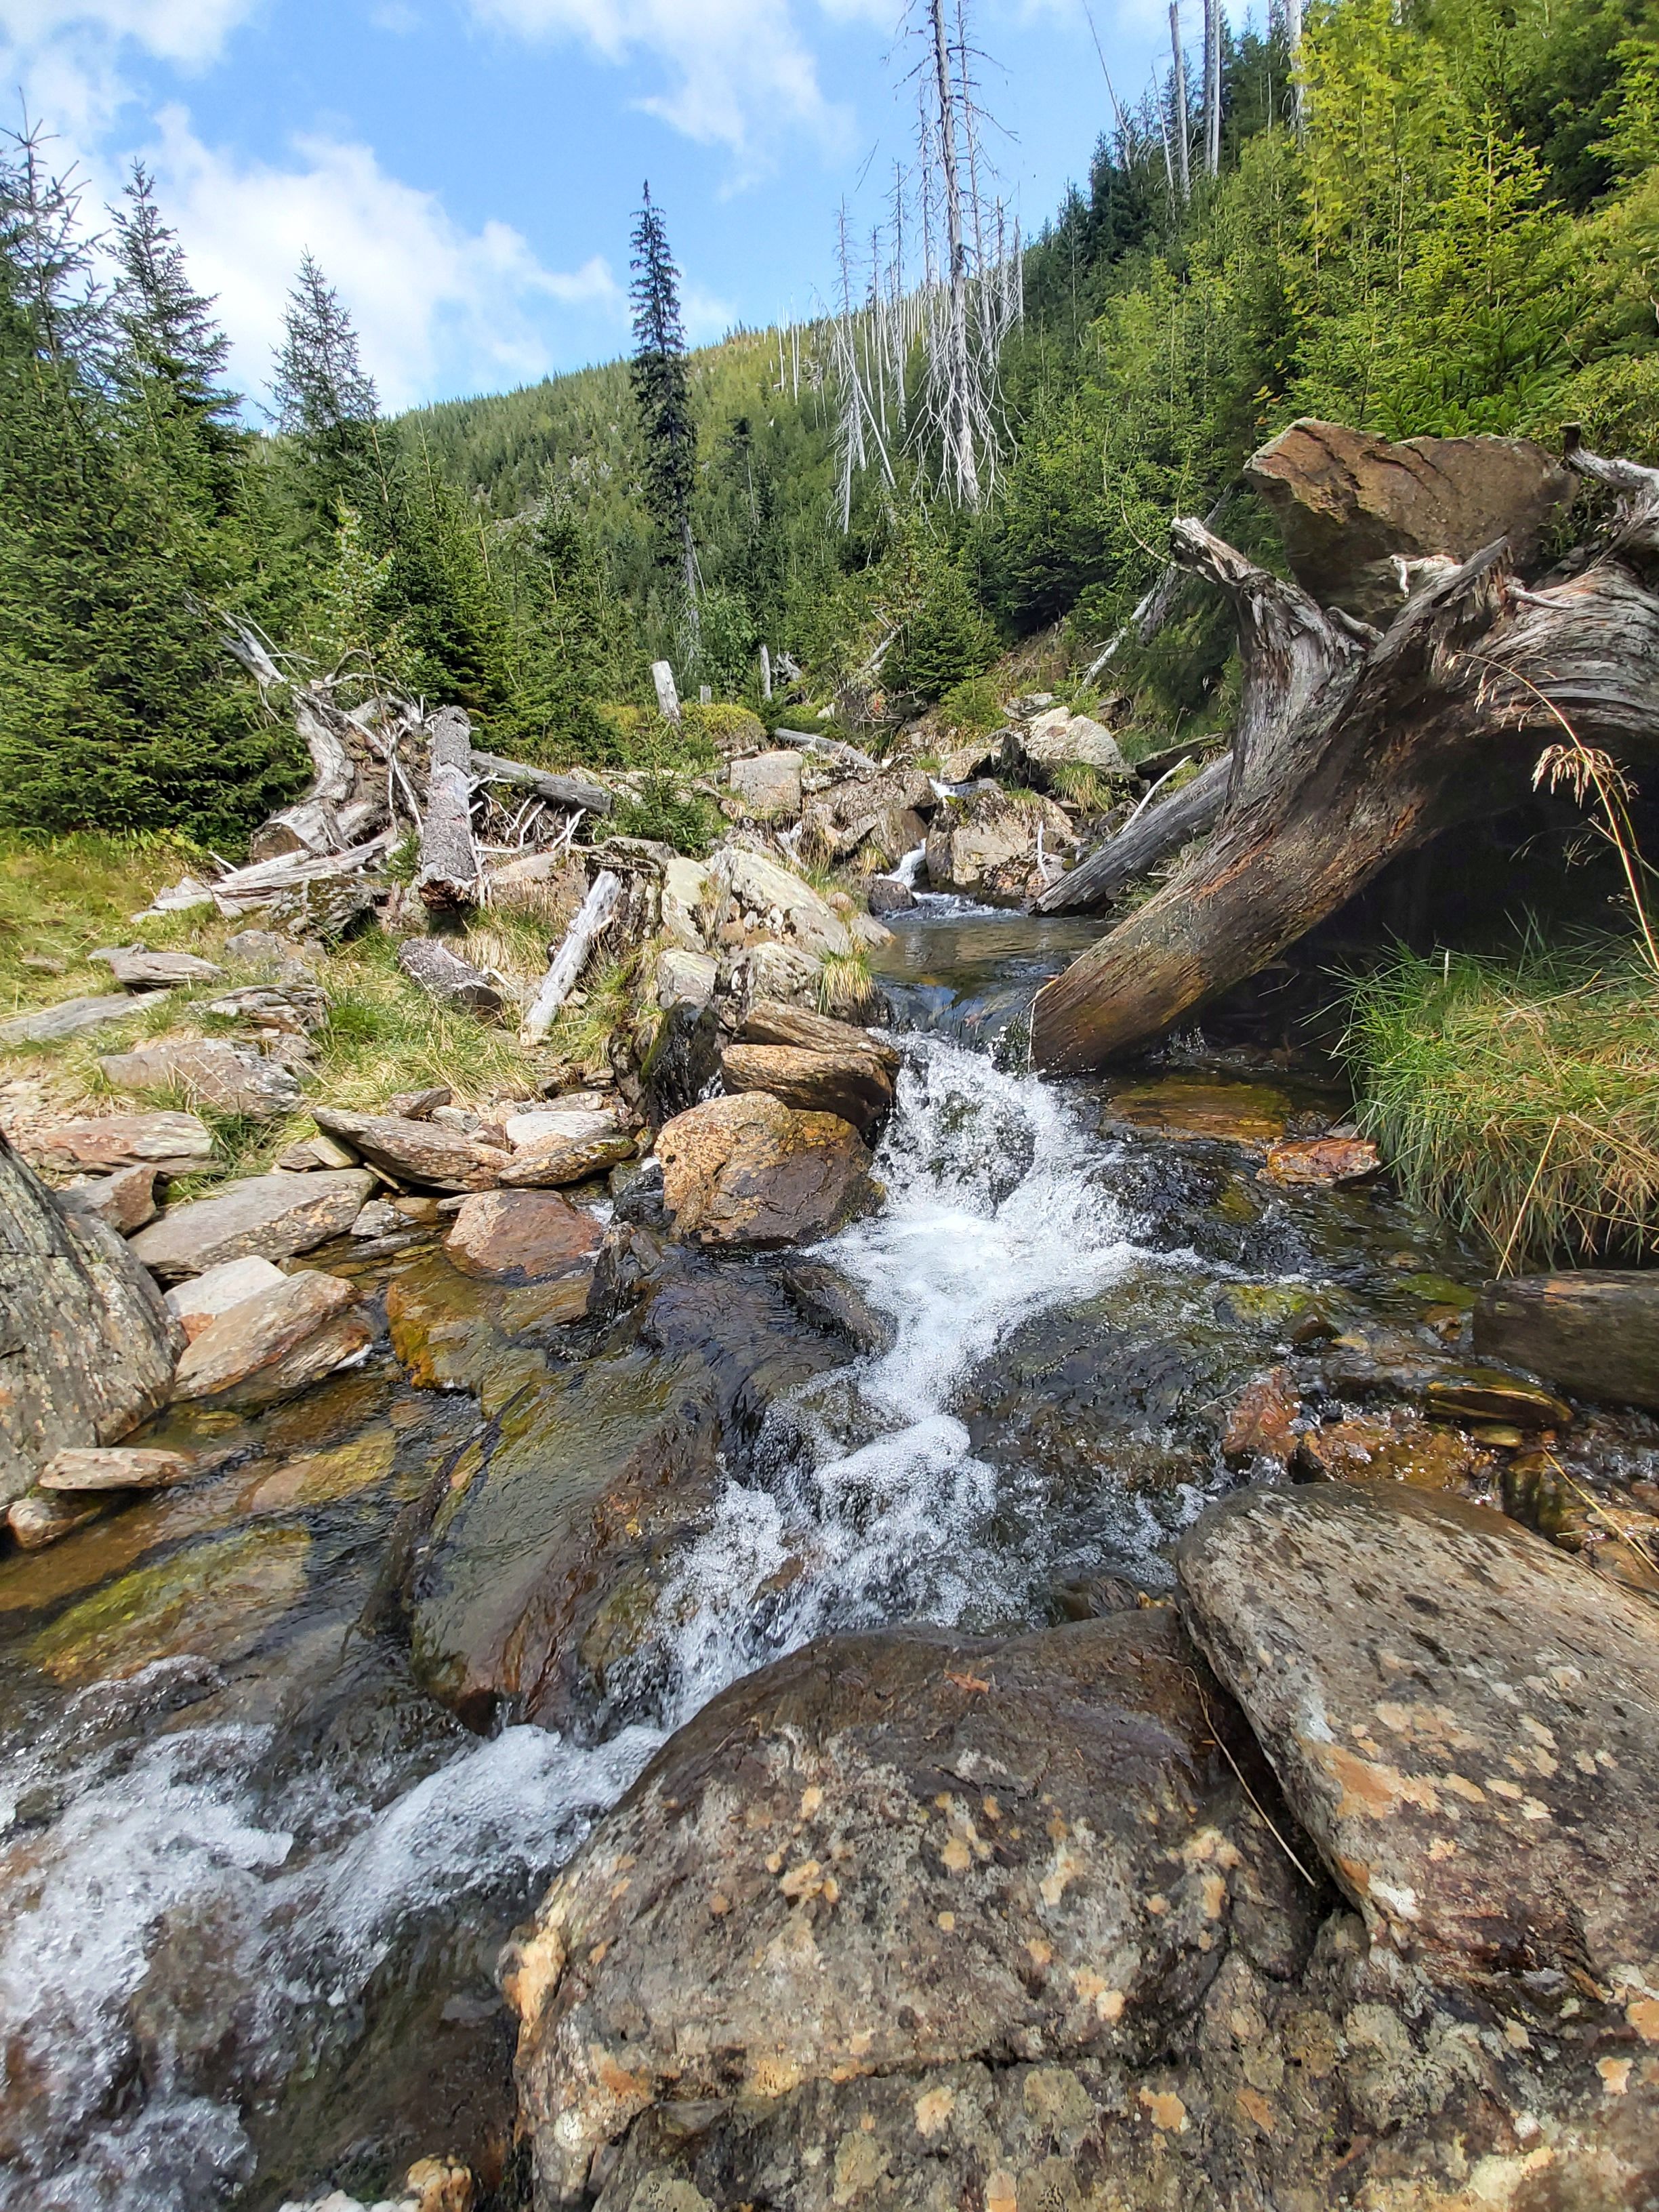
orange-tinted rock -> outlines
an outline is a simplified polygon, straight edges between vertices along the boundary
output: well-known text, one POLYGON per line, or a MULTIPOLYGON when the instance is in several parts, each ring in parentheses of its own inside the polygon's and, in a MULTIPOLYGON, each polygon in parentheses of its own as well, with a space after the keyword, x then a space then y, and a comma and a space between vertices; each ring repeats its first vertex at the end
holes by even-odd
POLYGON ((589 1273, 604 1231, 598 1221, 553 1190, 514 1189, 484 1192, 466 1198, 457 1213, 445 1247, 452 1263, 464 1273, 516 1285, 544 1282, 568 1275, 589 1273))
POLYGON ((1330 1480, 1353 1482, 1401 1482, 1422 1490, 1456 1492, 1491 1474, 1492 1459, 1455 1430, 1434 1426, 1409 1416, 1395 1421, 1363 1416, 1326 1425, 1301 1437, 1299 1456, 1308 1468, 1330 1480))
POLYGON ((1222 1453, 1230 1462, 1260 1456, 1287 1464, 1298 1443, 1292 1425, 1301 1412, 1301 1404, 1285 1369, 1278 1366, 1251 1382, 1234 1407, 1223 1437, 1222 1453))
POLYGON ((764 1249, 824 1237, 879 1203, 880 1188, 871 1179, 871 1157, 851 1125, 834 1115, 798 1112, 767 1092, 751 1092, 707 1101, 663 1125, 655 1148, 663 1165, 665 1208, 677 1236, 707 1245, 764 1249))
POLYGON ((175 1397, 226 1404, 264 1402, 299 1389, 328 1373, 371 1340, 372 1330, 364 1317, 350 1310, 358 1295, 355 1285, 327 1273, 307 1272, 284 1278, 279 1284, 233 1307, 191 1340, 179 1362, 174 1385, 175 1397))
POLYGON ((766 1091, 798 1110, 835 1115, 866 1134, 891 1108, 895 1093, 891 1076, 879 1060, 857 1048, 813 1049, 787 1045, 739 1042, 727 1047, 721 1055, 721 1073, 727 1092, 766 1091))
POLYGON ((1271 1145, 1259 1177, 1263 1180, 1291 1188, 1327 1188, 1365 1179, 1378 1172, 1382 1164, 1376 1146, 1369 1140, 1334 1137, 1310 1139, 1291 1139, 1271 1145))

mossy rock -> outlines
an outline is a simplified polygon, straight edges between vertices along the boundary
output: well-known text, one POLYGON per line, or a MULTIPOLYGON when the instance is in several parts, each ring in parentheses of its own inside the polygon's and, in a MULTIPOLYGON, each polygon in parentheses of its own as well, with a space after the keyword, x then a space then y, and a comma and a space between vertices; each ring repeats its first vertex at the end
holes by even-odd
POLYGON ((397 1433, 389 1425, 377 1425, 332 1449, 296 1455, 258 1481, 246 1499, 247 1510, 258 1514, 313 1508, 334 1503, 378 1485, 391 1474, 397 1446, 397 1433))
POLYGON ((55 1680, 66 1684, 127 1676, 159 1660, 190 1651, 223 1662, 250 1648, 295 1601, 304 1587, 310 1538, 305 1528, 258 1527, 175 1553, 134 1571, 76 1604, 29 1642, 27 1656, 55 1680))
POLYGON ((1217 1295, 1218 1313, 1248 1325, 1280 1330, 1297 1318, 1314 1301, 1312 1293, 1304 1285, 1237 1283, 1226 1285, 1217 1295))

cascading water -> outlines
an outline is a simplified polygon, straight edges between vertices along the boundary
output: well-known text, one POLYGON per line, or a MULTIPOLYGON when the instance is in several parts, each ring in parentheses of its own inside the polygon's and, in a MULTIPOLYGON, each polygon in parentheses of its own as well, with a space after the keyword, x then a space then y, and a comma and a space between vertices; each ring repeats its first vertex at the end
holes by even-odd
POLYGON ((813 1255, 842 1274, 884 1328, 884 1342, 769 1407, 758 1436, 667 1576, 647 1635, 616 1675, 581 1743, 521 1725, 480 1742, 415 1690, 395 1650, 356 1638, 386 1534, 355 1537, 311 1578, 311 1611, 256 1678, 182 1657, 12 1714, 0 1807, 0 2205, 7 2212, 204 2212, 235 2199, 263 2209, 283 2193, 264 2163, 272 2112, 305 2085, 345 2075, 395 1993, 456 1950, 465 1991, 442 2003, 489 2012, 491 1964, 500 1938, 671 1730, 728 1683, 819 1633, 915 1620, 991 1630, 1047 1619, 1058 1574, 1102 1562, 1143 1563, 1202 1499, 1203 1465, 1167 1491, 1158 1520, 1100 1455, 1083 1515, 1056 1515, 1034 1460, 969 1431, 972 1392, 1001 1385, 1005 1364, 1036 1327, 1092 1337, 1120 1305, 1205 1295, 1198 1263, 1129 1204, 1119 1146, 1085 1127, 1080 1099, 998 1066, 945 1032, 994 1034, 1054 953, 1048 939, 986 913, 940 915, 900 951, 889 988, 911 1028, 895 1112, 877 1160, 887 1204, 813 1255), (323 1708, 354 1665, 369 1670, 351 1711, 398 1718, 344 1758, 316 1756, 323 1708))

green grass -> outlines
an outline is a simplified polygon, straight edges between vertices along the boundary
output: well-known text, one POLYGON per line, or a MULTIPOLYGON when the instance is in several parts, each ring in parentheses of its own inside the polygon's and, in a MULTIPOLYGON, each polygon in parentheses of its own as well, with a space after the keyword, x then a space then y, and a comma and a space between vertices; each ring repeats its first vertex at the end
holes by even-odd
POLYGON ((1376 1139, 1406 1195, 1477 1239, 1507 1273, 1541 1266, 1650 1258, 1659 1247, 1659 983, 1623 941, 1528 951, 1514 963, 1459 955, 1424 958, 1402 951, 1354 984, 1344 1048, 1361 1099, 1365 1128, 1376 1139))

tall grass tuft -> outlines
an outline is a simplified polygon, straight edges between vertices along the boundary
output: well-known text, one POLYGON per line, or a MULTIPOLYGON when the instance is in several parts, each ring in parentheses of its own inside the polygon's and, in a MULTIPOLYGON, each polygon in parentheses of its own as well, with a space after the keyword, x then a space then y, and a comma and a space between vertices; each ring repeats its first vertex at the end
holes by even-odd
POLYGON ((1659 1249, 1659 985, 1639 950, 1625 942, 1529 949, 1514 963, 1461 954, 1425 958, 1403 951, 1353 984, 1344 1051, 1353 1073, 1367 1131, 1376 1139, 1406 1195, 1486 1244, 1498 1273, 1539 1266, 1650 1258, 1659 1249))

